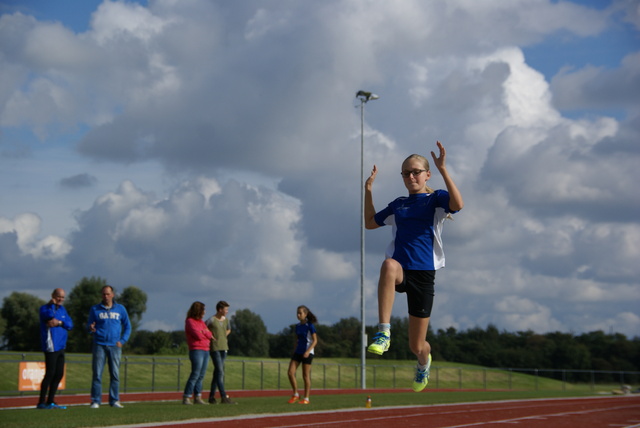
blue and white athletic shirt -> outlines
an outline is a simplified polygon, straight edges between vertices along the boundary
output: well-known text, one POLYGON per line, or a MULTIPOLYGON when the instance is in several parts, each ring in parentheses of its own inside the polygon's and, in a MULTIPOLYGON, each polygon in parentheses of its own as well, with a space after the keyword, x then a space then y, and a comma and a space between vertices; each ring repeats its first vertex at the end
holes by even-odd
POLYGON ((448 213, 453 213, 449 208, 449 193, 444 190, 437 190, 432 194, 423 193, 400 197, 393 201, 384 209, 375 214, 374 219, 379 226, 392 225, 393 229, 393 240, 386 253, 386 257, 392 257, 401 264, 405 270, 436 270, 445 266, 445 260, 441 236, 442 227, 448 213))
MULTIPOLYGON (((300 324, 300 323, 296 325, 296 334, 298 339, 296 348, 294 352, 302 355, 306 352, 308 348, 313 341, 312 334, 316 333, 316 329, 312 323, 306 322, 308 323, 300 324)), ((314 355, 314 349, 310 349, 310 355, 314 355)))

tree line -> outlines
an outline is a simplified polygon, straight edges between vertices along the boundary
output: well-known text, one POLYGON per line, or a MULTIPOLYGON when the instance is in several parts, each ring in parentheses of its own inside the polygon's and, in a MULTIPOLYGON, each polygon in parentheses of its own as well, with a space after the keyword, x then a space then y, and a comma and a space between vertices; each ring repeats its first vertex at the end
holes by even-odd
MULTIPOLYGON (((452 327, 435 331, 430 328, 427 335, 434 360, 473 364, 489 367, 533 369, 624 371, 640 371, 640 337, 628 339, 624 334, 598 331, 577 335, 559 332, 540 334, 529 331, 510 332, 499 331, 493 324, 484 329, 478 327, 459 331, 452 327)), ((274 334, 268 333, 262 318, 248 309, 240 309, 229 319, 232 333, 229 337, 230 355, 239 357, 290 358, 295 344, 295 323, 274 334)), ((170 332, 159 330, 153 332, 139 329, 141 319, 146 309, 147 294, 135 286, 128 286, 117 295, 116 300, 127 308, 132 324, 132 335, 124 349, 124 353, 151 355, 186 355, 188 351, 183 329, 170 332)), ((47 302, 27 293, 14 292, 4 299, 0 314, 0 333, 3 339, 3 349, 19 351, 39 351, 39 307, 47 302)), ((91 338, 84 328, 90 307, 98 302, 101 288, 106 284, 106 279, 84 277, 67 295, 66 307, 76 326, 69 334, 67 352, 91 352, 91 338)), ((318 342, 315 356, 326 358, 355 358, 361 356, 360 321, 354 317, 342 319, 332 325, 317 324, 318 342)), ((415 360, 408 346, 408 318, 392 317, 392 347, 383 357, 368 355, 369 359, 415 360)), ((370 338, 375 334, 377 326, 369 326, 365 329, 370 338)))

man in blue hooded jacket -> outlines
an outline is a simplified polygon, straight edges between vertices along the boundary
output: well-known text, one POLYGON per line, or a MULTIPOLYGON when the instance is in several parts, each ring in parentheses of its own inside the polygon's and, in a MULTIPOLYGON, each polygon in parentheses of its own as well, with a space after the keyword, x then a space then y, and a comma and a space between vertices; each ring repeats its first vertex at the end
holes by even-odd
POLYGON ((40 328, 41 344, 45 357, 45 374, 41 384, 39 401, 37 407, 39 409, 66 409, 66 407, 55 404, 54 399, 57 392, 58 386, 64 375, 65 361, 65 351, 68 335, 68 331, 73 328, 73 322, 63 305, 65 297, 65 291, 61 288, 57 288, 53 291, 51 300, 46 304, 40 307, 39 315, 40 317, 40 328))
POLYGON ((90 407, 94 409, 100 407, 102 392, 102 378, 105 362, 108 362, 110 376, 109 403, 112 407, 119 408, 123 407, 119 400, 119 369, 123 344, 128 340, 131 333, 131 324, 125 307, 113 301, 114 291, 110 285, 105 285, 102 289, 102 302, 91 307, 87 324, 89 330, 93 336, 92 361, 93 379, 92 377, 91 398, 92 402, 90 407))

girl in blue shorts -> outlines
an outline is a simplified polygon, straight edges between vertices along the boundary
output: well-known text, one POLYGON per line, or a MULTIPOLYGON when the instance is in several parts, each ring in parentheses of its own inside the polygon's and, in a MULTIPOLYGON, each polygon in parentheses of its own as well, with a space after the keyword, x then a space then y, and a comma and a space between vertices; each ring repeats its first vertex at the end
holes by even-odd
POLYGON ((288 403, 309 404, 310 389, 311 381, 311 366, 314 354, 314 349, 317 343, 317 336, 314 324, 317 323, 317 318, 306 306, 302 305, 297 308, 297 317, 299 321, 295 329, 297 338, 295 350, 291 359, 288 371, 288 377, 292 387, 293 394, 288 403), (305 390, 304 397, 300 399, 297 387, 296 374, 297 369, 301 362, 305 390))
POLYGON ((410 196, 399 197, 378 213, 375 209, 372 196, 372 186, 378 171, 375 165, 365 184, 364 222, 367 229, 374 229, 386 225, 392 225, 394 238, 381 268, 378 286, 378 302, 379 320, 378 331, 367 351, 381 355, 390 348, 390 319, 396 291, 407 294, 409 318, 409 344, 418 361, 413 387, 416 392, 422 391, 428 383, 431 360, 430 345, 426 339, 433 301, 435 270, 444 267, 444 255, 442 246, 441 233, 444 220, 452 214, 462 209, 464 204, 461 194, 446 169, 446 150, 438 141, 439 155, 431 153, 435 165, 444 180, 447 190, 433 190, 425 184, 431 177, 429 162, 422 156, 414 154, 403 161, 401 175, 410 196))

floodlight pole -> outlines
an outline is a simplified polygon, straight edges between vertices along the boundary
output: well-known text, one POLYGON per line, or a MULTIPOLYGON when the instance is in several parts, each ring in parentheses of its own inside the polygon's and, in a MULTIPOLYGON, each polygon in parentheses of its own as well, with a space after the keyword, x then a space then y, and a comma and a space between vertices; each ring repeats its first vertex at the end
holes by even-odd
POLYGON ((361 160, 360 158, 361 196, 360 225, 360 288, 361 312, 360 316, 361 320, 361 388, 366 390, 366 354, 367 340, 365 326, 365 291, 364 287, 365 277, 365 244, 364 201, 365 197, 364 186, 364 104, 370 100, 374 100, 379 98, 377 95, 361 90, 357 92, 356 96, 360 101, 361 123, 361 141, 360 148, 361 160))

